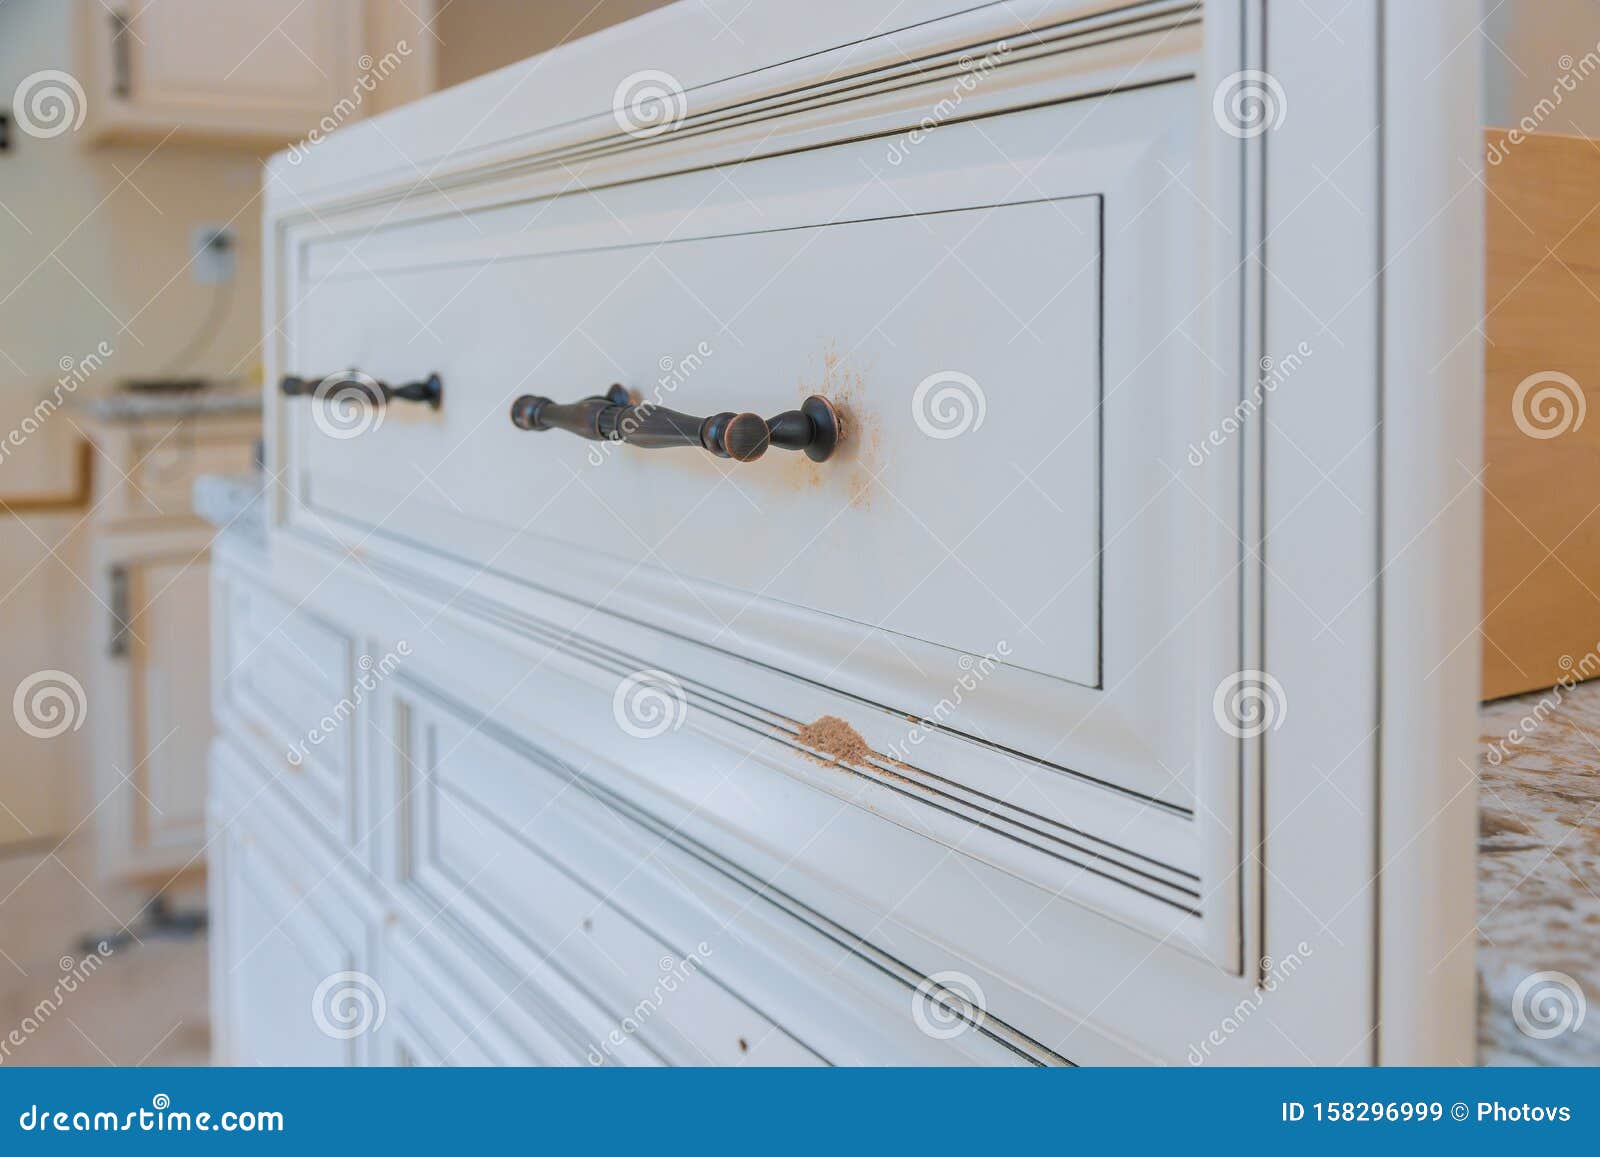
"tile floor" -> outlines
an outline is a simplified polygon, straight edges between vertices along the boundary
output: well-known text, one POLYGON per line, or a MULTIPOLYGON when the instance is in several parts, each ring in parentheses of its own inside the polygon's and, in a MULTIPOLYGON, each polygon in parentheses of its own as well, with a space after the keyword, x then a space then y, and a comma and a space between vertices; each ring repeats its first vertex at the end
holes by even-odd
MULTIPOLYGON (((85 935, 102 936, 134 918, 148 897, 135 891, 94 885, 83 841, 60 847, 47 843, 0 847, 0 1067, 56 1065, 199 1065, 208 1063, 210 1047, 207 1002, 207 951, 204 935, 181 939, 148 936, 136 921, 130 929, 142 938, 88 958, 81 942, 85 935)), ((174 903, 186 909, 203 901, 197 889, 175 894, 174 903)))

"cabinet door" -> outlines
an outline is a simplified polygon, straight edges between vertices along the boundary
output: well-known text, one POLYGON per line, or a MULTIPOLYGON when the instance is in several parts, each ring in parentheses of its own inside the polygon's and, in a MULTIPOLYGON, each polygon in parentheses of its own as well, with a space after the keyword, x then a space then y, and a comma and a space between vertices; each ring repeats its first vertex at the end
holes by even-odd
POLYGON ((373 1034, 386 1016, 387 1000, 371 974, 365 923, 331 879, 328 864, 307 860, 312 836, 269 799, 254 775, 224 743, 213 748, 213 766, 219 776, 243 783, 215 809, 215 835, 209 850, 212 861, 211 901, 214 921, 212 962, 213 1016, 217 1023, 217 1063, 241 1065, 347 1066, 364 1063, 373 1034))
POLYGON ((85 3, 83 15, 88 71, 101 99, 89 101, 98 135, 125 138, 154 133, 158 138, 175 129, 190 135, 280 144, 305 135, 326 115, 342 121, 361 116, 361 6, 332 0, 260 0, 228 7, 224 15, 204 0, 149 0, 141 5, 85 3))
POLYGON ((163 877, 196 864, 202 840, 205 787, 205 753, 213 731, 209 702, 208 571, 202 540, 169 539, 146 545, 102 551, 99 570, 103 578, 98 668, 94 698, 100 725, 96 730, 93 799, 101 877, 163 877))
POLYGON ((229 1004, 231 1061, 241 1064, 338 1066, 350 1063, 349 1051, 341 1038, 323 1030, 312 1013, 312 997, 327 978, 356 974, 343 947, 321 921, 315 908, 297 902, 295 893, 257 849, 253 835, 230 835, 222 929, 219 934, 225 937, 229 989, 242 997, 229 1004))

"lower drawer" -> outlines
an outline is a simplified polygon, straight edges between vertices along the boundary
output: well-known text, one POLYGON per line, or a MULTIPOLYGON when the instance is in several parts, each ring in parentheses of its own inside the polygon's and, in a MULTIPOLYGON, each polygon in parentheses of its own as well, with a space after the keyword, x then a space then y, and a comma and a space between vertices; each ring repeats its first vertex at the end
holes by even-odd
POLYGON ((361 682, 372 662, 365 655, 357 664, 353 639, 248 578, 238 566, 219 566, 213 592, 216 649, 215 706, 218 717, 231 719, 234 738, 279 779, 300 805, 342 842, 354 839, 353 768, 357 733, 356 718, 363 694, 361 682))
POLYGON ((449 911, 443 923, 456 922, 565 1014, 588 1064, 817 1065, 824 1060, 719 979, 717 953, 733 939, 727 924, 708 912, 696 927, 665 929, 619 907, 572 850, 539 838, 539 833, 584 802, 579 792, 567 801, 549 771, 406 685, 396 691, 405 758, 395 780, 403 803, 399 884, 425 912, 449 911))
POLYGON ((458 965, 471 967, 459 957, 470 954, 466 949, 445 950, 444 959, 429 955, 418 941, 424 933, 390 920, 384 939, 380 986, 386 1000, 387 1019, 375 1035, 375 1064, 394 1066, 448 1066, 465 1067, 497 1065, 541 1066, 575 1064, 575 1052, 553 1032, 516 1016, 506 990, 485 992, 464 979, 446 960, 455 955, 458 965))
POLYGON ((212 797, 208 808, 214 1038, 217 1062, 238 1065, 350 1066, 368 1062, 367 1030, 381 1016, 382 998, 371 975, 371 916, 337 877, 336 862, 273 792, 252 760, 221 739, 211 749, 212 797))

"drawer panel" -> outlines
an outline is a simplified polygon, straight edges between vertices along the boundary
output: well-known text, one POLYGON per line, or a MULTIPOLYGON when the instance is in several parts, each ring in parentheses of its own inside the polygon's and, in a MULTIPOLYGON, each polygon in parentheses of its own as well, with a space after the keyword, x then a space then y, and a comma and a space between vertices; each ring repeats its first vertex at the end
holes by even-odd
POLYGON ((547 1003, 562 1010, 588 1064, 817 1065, 822 1059, 717 980, 716 950, 730 935, 724 923, 707 917, 699 928, 664 932, 650 922, 660 914, 623 912, 570 845, 576 834, 559 794, 547 791, 548 772, 448 712, 405 694, 402 716, 410 761, 400 781, 405 829, 399 866, 403 884, 429 913, 446 910, 486 946, 509 956, 516 974, 538 989, 543 975, 547 1003), (543 836, 566 825, 568 848, 543 836), (531 954, 538 963, 530 970, 519 960, 531 954))
MULTIPOLYGON (((218 707, 238 721, 233 732, 319 822, 342 841, 352 838, 354 753, 362 691, 358 681, 353 641, 326 623, 243 577, 236 567, 219 572, 214 602, 221 620, 217 625, 221 668, 217 677, 218 707)), ((362 671, 372 665, 363 659, 362 671)))
POLYGON ((213 1004, 218 1020, 219 1062, 240 1065, 355 1065, 367 1063, 372 1042, 367 1030, 381 1022, 382 990, 372 977, 368 920, 358 904, 349 901, 336 878, 334 866, 306 849, 300 823, 261 787, 259 768, 221 739, 211 748, 210 866, 213 927, 213 1004), (367 1019, 359 1025, 339 1020, 355 1010, 367 1019))
POLYGON ((483 1015, 459 1014, 448 1007, 437 991, 423 982, 402 951, 389 950, 385 952, 384 986, 391 1014, 380 1036, 379 1063, 399 1067, 471 1066, 476 1067, 513 1063, 477 1038, 472 1027, 483 1015))
POLYGON ((515 994, 503 990, 482 996, 439 960, 420 948, 416 934, 391 922, 385 935, 381 979, 388 1007, 388 1019, 376 1036, 377 1063, 399 1067, 430 1066, 465 1067, 499 1065, 537 1066, 575 1064, 578 1058, 555 1037, 536 1025, 528 1025, 513 1015, 515 994))
MULTIPOLYGON (((658 249, 619 239, 609 249, 535 254, 501 264, 407 265, 374 277, 334 273, 336 242, 307 254, 310 293, 299 361, 310 368, 403 349, 420 370, 445 366, 449 405, 435 420, 395 420, 350 441, 311 432, 304 443, 311 503, 370 526, 380 524, 424 472, 430 481, 407 500, 508 530, 522 527, 565 548, 578 548, 981 656, 1003 645, 1013 663, 1088 686, 1098 684, 1101 217, 1096 195, 1021 204, 836 221, 774 231, 727 232, 708 214, 701 236, 658 249), (613 378, 666 406, 702 415, 728 409, 778 414, 814 391, 834 398, 846 421, 845 451, 825 464, 776 449, 754 464, 734 465, 697 451, 644 451, 513 429, 505 416, 518 378, 524 390, 568 400, 603 391, 613 378), (1016 459, 1034 471, 999 519, 991 516, 1019 479, 986 464, 1016 459), (480 482, 486 469, 503 477, 512 493, 541 495, 539 512, 480 482), (934 267, 959 245, 966 256, 944 277, 934 267), (438 342, 418 333, 416 318, 432 318, 438 342), (809 557, 849 560, 825 567, 809 565, 809 557)), ((413 229, 415 250, 442 263, 454 247, 413 229)))
POLYGON ((842 689, 903 716, 901 742, 919 742, 913 720, 1042 759, 1049 767, 1188 809, 1199 769, 1183 736, 1198 700, 1183 682, 1194 662, 1196 602, 1225 604, 1234 584, 1214 552, 1237 544, 1225 524, 1236 508, 1223 470, 1179 487, 1172 481, 1214 400, 1183 385, 1194 366, 1193 193, 1170 175, 1190 169, 1192 84, 1177 80, 1097 100, 1071 101, 941 128, 889 162, 884 139, 855 141, 711 171, 505 204, 506 193, 469 212, 305 232, 284 256, 293 311, 284 370, 310 376, 353 365, 391 382, 439 372, 445 384, 441 409, 393 404, 346 428, 329 402, 278 398, 294 498, 284 513, 306 535, 343 534, 367 556, 418 545, 566 600, 842 689), (824 464, 781 450, 739 465, 693 450, 644 450, 513 428, 507 409, 525 391, 573 401, 618 381, 648 400, 691 413, 788 410, 813 391, 832 398, 848 426, 842 452, 824 464), (1144 725, 1154 700, 1176 723, 1156 736, 1144 725))
MULTIPOLYGON (((402 830, 396 873, 433 928, 463 920, 483 947, 474 958, 506 953, 525 990, 540 988, 580 1022, 572 1027, 588 1064, 678 1063, 919 1065, 1057 1063, 1061 1060, 989 1011, 966 1031, 926 1033, 915 1014, 933 983, 925 973, 873 944, 873 934, 889 935, 880 910, 849 930, 729 862, 679 828, 614 793, 598 759, 568 765, 511 706, 516 693, 501 695, 498 678, 511 673, 476 649, 459 670, 418 662, 464 694, 476 690, 504 711, 490 720, 409 671, 397 678, 393 702, 410 768, 395 776, 402 830), (540 954, 530 970, 519 959, 531 940, 540 954)), ((764 795, 752 779, 749 794, 734 792, 748 808, 764 795)), ((538 692, 532 698, 563 719, 567 713, 538 692)))

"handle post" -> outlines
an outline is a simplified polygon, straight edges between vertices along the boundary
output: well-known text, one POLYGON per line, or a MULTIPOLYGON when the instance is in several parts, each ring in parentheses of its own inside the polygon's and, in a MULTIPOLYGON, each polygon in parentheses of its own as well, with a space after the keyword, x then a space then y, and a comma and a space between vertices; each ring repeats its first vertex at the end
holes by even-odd
POLYGON ((128 568, 119 562, 109 569, 109 610, 111 618, 111 628, 108 650, 109 657, 118 659, 125 658, 129 650, 128 640, 129 632, 129 611, 128 568))

